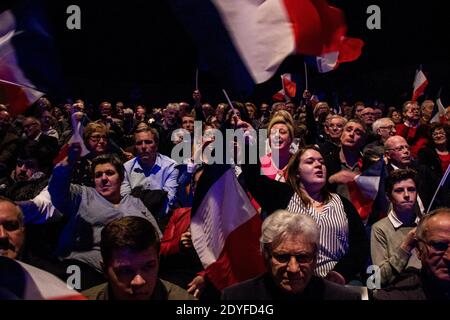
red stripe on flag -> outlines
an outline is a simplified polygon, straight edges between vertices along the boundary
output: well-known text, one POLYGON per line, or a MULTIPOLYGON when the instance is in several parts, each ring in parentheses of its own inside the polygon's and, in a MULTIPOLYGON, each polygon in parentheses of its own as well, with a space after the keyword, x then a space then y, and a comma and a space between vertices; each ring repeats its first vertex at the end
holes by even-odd
POLYGON ((425 89, 428 84, 428 82, 426 79, 418 88, 414 90, 412 98, 412 101, 416 101, 418 97, 422 95, 424 93, 425 89))
POLYGON ((217 289, 221 290, 233 284, 258 276, 266 271, 260 250, 259 237, 249 236, 250 235, 260 235, 262 222, 260 216, 256 214, 249 220, 230 233, 225 242, 222 252, 217 260, 212 264, 206 268, 206 273, 208 278, 217 289))
POLYGON ((366 220, 371 212, 372 210, 373 200, 367 199, 360 190, 359 186, 357 185, 355 181, 347 182, 347 186, 349 191, 350 199, 352 203, 358 212, 362 220, 366 220))
POLYGON ((338 51, 341 39, 346 34, 346 26, 343 12, 339 9, 329 6, 325 0, 318 0, 314 1, 308 0, 283 0, 288 14, 293 26, 293 30, 295 35, 297 52, 303 54, 317 56, 327 52, 338 51))

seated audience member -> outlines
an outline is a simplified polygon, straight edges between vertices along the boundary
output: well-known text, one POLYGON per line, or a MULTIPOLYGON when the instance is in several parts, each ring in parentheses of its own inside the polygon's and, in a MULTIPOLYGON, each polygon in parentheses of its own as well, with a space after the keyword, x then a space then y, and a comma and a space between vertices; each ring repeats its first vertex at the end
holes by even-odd
POLYGON ((291 213, 285 210, 280 210, 267 217, 262 226, 262 233, 260 243, 266 266, 267 272, 260 276, 234 285, 223 290, 222 300, 359 300, 359 295, 342 286, 323 279, 314 275, 319 245, 319 228, 312 218, 302 215, 291 213))
POLYGON ((377 120, 372 124, 372 129, 373 133, 377 135, 377 139, 371 143, 366 145, 363 150, 364 154, 371 152, 371 154, 375 154, 379 156, 383 156, 385 151, 384 146, 385 141, 390 137, 396 134, 395 124, 393 122, 390 118, 381 118, 377 120))
POLYGON ((137 152, 137 156, 124 164, 125 170, 125 174, 121 188, 121 194, 124 195, 138 192, 141 199, 157 219, 164 217, 175 204, 176 199, 178 171, 175 161, 168 157, 159 153, 158 148, 159 137, 156 129, 150 128, 137 129, 134 136, 135 142, 135 148, 137 152), (154 193, 150 197, 149 193, 154 193), (146 200, 151 197, 151 201, 146 200))
POLYGON ((121 196, 120 188, 124 175, 123 165, 117 157, 110 155, 102 155, 94 159, 92 163, 92 171, 94 178, 95 188, 72 184, 70 180, 73 166, 80 157, 81 149, 79 142, 70 145, 68 158, 55 167, 48 188, 53 205, 69 219, 62 232, 56 254, 61 259, 65 259, 64 264, 74 264, 80 266, 83 275, 88 278, 82 280, 82 287, 86 288, 90 284, 98 284, 102 279, 100 263, 100 251, 99 246, 101 229, 110 221, 121 216, 138 216, 146 218, 154 224, 159 233, 155 219, 140 200, 130 195, 121 196))
POLYGON ((20 208, 14 202, 7 198, 0 196, 0 256, 20 260, 22 255, 25 238, 25 229, 23 219, 23 214, 20 208))
MULTIPOLYGON (((418 207, 422 213, 425 213, 430 204, 436 189, 439 184, 439 180, 438 178, 429 167, 419 164, 412 158, 411 149, 407 142, 403 137, 396 135, 387 139, 385 143, 385 154, 387 161, 386 167, 388 172, 397 169, 404 169, 408 168, 413 169, 417 172, 417 175, 418 207)), ((445 196, 449 189, 444 186, 433 202, 433 208, 440 206, 448 206, 450 198, 445 196)))
POLYGON ((158 231, 148 220, 141 217, 131 216, 116 219, 107 224, 101 233, 100 247, 102 258, 102 268, 107 278, 108 282, 89 289, 82 293, 91 300, 194 300, 193 296, 183 289, 167 281, 158 279, 160 242, 158 231))
POLYGON ((411 148, 411 154, 417 158, 418 152, 421 148, 427 144, 428 140, 428 126, 420 124, 421 112, 420 108, 417 102, 413 101, 408 101, 403 104, 403 110, 404 122, 396 125, 397 135, 401 136, 406 139, 407 143, 411 148))
POLYGON ((387 216, 376 223, 372 226, 371 237, 371 249, 372 263, 380 267, 381 283, 383 287, 391 283, 400 273, 409 268, 413 268, 420 269, 421 265, 415 250, 416 243, 415 234, 416 229, 415 226, 419 219, 414 209, 417 197, 416 182, 415 172, 410 169, 399 169, 391 172, 386 181, 386 192, 392 204, 392 209, 387 216))
POLYGON ((19 147, 18 140, 19 142, 19 137, 12 129, 12 121, 10 113, 6 110, 0 110, 0 177, 3 177, 9 174, 14 167, 16 157, 19 147))
POLYGON ((450 300, 450 208, 440 208, 426 215, 420 220, 416 232, 418 256, 422 263, 422 267, 420 271, 412 272, 406 272, 400 275, 392 285, 384 289, 375 291, 374 298, 378 300, 450 300))
POLYGON ((428 167, 435 173, 437 177, 441 178, 445 173, 447 169, 450 164, 450 127, 437 123, 432 123, 430 126, 430 132, 431 138, 427 146, 419 150, 418 157, 419 163, 428 167))

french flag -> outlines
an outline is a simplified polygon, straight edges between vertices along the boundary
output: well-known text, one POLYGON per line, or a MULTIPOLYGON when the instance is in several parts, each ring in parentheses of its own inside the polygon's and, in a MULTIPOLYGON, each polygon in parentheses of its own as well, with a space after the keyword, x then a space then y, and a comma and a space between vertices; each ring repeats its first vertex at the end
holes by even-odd
POLYGON ((367 221, 370 214, 383 215, 387 213, 388 203, 384 191, 384 182, 388 174, 383 157, 359 175, 355 177, 354 181, 347 184, 349 191, 351 201, 357 210, 362 220, 367 221))
POLYGON ((52 39, 46 29, 40 0, 36 1, 19 1, 13 9, 4 11, 0 15, 0 102, 9 106, 9 111, 16 115, 22 113, 45 93, 58 91, 61 83, 60 71, 57 65, 52 39))
POLYGON ((428 81, 425 75, 422 71, 421 69, 420 69, 416 71, 416 73, 413 85, 413 90, 412 101, 416 101, 418 97, 419 97, 424 94, 426 88, 428 84, 428 81))
POLYGON ((220 290, 233 284, 259 275, 265 272, 264 262, 260 250, 259 240, 261 233, 262 220, 235 176, 234 170, 228 165, 212 165, 206 167, 199 181, 194 200, 191 221, 192 242, 203 265, 207 276, 214 286, 220 290))
POLYGON ((22 262, 12 259, 4 257, 0 257, 0 290, 1 299, 40 300, 86 300, 88 299, 73 289, 69 288, 67 284, 52 274, 22 262))
POLYGON ((286 98, 292 98, 296 96, 296 84, 295 82, 291 80, 291 74, 287 73, 281 75, 282 86, 283 88, 275 94, 273 96, 273 100, 278 101, 283 101, 288 99, 286 98))
POLYGON ((300 54, 312 56, 319 56, 336 51, 343 46, 345 34, 347 30, 343 12, 339 9, 328 5, 327 0, 269 0, 263 1, 243 0, 168 0, 179 19, 196 42, 201 61, 205 63, 214 76, 228 88, 236 88, 241 92, 251 92, 255 84, 263 83, 272 77, 288 55, 300 54))
POLYGON ((338 46, 328 50, 329 51, 319 56, 315 57, 316 66, 319 73, 325 73, 337 69, 340 63, 349 62, 356 60, 360 57, 364 43, 362 40, 356 38, 342 37, 338 46))
POLYGON ((446 112, 441 100, 440 96, 436 101, 436 106, 435 104, 430 122, 431 123, 440 123, 445 124, 446 120, 445 115, 446 112))

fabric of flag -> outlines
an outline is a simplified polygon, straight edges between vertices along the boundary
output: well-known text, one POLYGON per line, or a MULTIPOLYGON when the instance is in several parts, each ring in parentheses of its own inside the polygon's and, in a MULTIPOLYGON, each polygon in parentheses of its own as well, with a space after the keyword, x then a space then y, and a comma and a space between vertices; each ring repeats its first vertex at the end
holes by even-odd
POLYGON ((418 97, 424 94, 425 89, 428 84, 428 81, 425 75, 422 71, 423 70, 417 70, 416 73, 413 85, 413 90, 412 101, 416 101, 418 97))
POLYGON ((15 7, 10 10, 3 11, 0 16, 0 102, 9 106, 9 111, 13 114, 19 114, 23 112, 40 97, 45 93, 56 92, 61 92, 61 77, 52 39, 47 31, 41 0, 29 1, 24 0, 15 2, 15 7))
POLYGON ((327 52, 320 56, 316 56, 316 64, 318 72, 325 73, 337 69, 340 63, 349 62, 356 60, 360 57, 364 43, 362 40, 355 38, 342 37, 340 44, 334 51, 327 52))
POLYGON ((446 123, 445 112, 446 112, 441 100, 440 96, 436 101, 436 103, 433 109, 433 112, 431 118, 430 123, 440 123, 444 124, 446 123))
POLYGON ((259 240, 261 233, 262 222, 260 217, 247 195, 237 180, 234 171, 228 165, 212 165, 206 167, 199 181, 195 194, 191 220, 191 228, 192 242, 203 265, 208 279, 220 290, 233 284, 262 274, 265 270, 263 259, 260 250, 259 240))
POLYGON ((34 300, 86 300, 86 298, 75 290, 68 287, 67 284, 52 274, 45 271, 19 261, 4 257, 0 257, 0 287, 3 295, 7 298, 13 299, 34 300), (7 291, 8 296, 5 295, 7 291))
POLYGON ((16 22, 13 13, 9 10, 8 10, 0 14, 0 98, 0 102, 8 105, 11 112, 15 115, 19 114, 26 110, 27 107, 32 104, 43 95, 43 93, 33 89, 34 85, 24 74, 19 66, 12 41, 16 31, 16 22))
POLYGON ((384 183, 387 173, 383 156, 380 160, 379 160, 359 175, 355 177, 354 181, 348 183, 348 187, 351 201, 357 210, 362 220, 366 221, 371 213, 382 210, 387 210, 388 205, 386 203, 386 199, 384 191, 384 183))
POLYGON ((296 96, 296 84, 295 82, 291 80, 291 75, 292 74, 286 73, 282 75, 281 76, 281 77, 283 88, 287 96, 292 98, 296 96))
POLYGON ((275 101, 285 101, 287 97, 285 93, 285 90, 282 89, 280 90, 272 96, 272 99, 275 101))
POLYGON ((213 75, 227 88, 238 88, 242 91, 251 92, 255 83, 265 82, 273 76, 286 57, 295 54, 317 56, 336 51, 342 46, 342 40, 347 30, 342 10, 329 6, 326 0, 268 0, 264 1, 244 0, 168 0, 182 23, 196 42, 201 61, 205 63, 213 75))

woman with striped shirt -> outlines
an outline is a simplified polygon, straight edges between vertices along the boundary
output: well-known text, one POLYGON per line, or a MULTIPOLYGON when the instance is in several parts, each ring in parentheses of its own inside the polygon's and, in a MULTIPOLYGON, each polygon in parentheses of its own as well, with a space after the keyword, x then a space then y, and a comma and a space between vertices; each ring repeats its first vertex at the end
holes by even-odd
MULTIPOLYGON (((312 217, 320 227, 320 244, 317 265, 315 273, 320 276, 342 284, 347 283, 351 280, 356 278, 357 274, 363 271, 369 255, 369 244, 362 221, 353 205, 346 199, 336 194, 328 192, 326 188, 326 169, 322 155, 315 147, 311 146, 300 149, 291 159, 288 165, 288 176, 287 183, 282 183, 270 179, 260 173, 260 165, 243 165, 243 172, 248 189, 264 210, 271 213, 278 209, 286 209, 291 212, 308 215, 312 217)), ((246 123, 240 122, 239 126, 245 130, 252 129, 246 123)))

